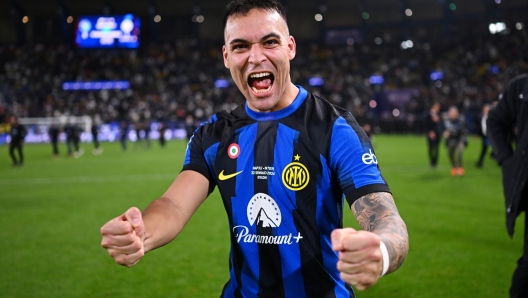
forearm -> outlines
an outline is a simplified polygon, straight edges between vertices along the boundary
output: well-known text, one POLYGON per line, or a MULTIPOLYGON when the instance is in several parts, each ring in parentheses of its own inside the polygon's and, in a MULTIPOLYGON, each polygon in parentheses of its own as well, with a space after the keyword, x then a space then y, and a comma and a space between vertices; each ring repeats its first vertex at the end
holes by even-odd
POLYGON ((158 248, 170 242, 180 233, 188 219, 183 218, 182 213, 169 198, 161 197, 150 204, 142 213, 142 215, 145 227, 145 238, 144 242, 145 252, 158 248))
POLYGON ((409 246, 407 229, 405 224, 399 214, 391 194, 384 192, 379 192, 364 196, 355 201, 352 206, 352 210, 355 216, 363 230, 377 234, 386 246, 389 254, 390 263, 388 273, 395 271, 401 266, 407 255, 409 246))
POLYGON ((174 239, 181 231, 200 205, 204 202, 208 195, 209 183, 207 179, 199 173, 191 171, 183 171, 160 198, 152 202, 142 213, 143 219, 145 226, 145 243, 144 241, 145 253, 168 243, 174 239))

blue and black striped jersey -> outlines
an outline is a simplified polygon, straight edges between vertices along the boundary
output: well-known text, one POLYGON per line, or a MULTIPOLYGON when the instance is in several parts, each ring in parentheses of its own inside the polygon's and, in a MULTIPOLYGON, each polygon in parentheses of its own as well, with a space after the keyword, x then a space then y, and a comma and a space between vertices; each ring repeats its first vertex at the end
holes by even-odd
POLYGON ((183 170, 198 171, 210 181, 210 191, 218 187, 228 216, 231 235, 230 278, 223 290, 222 297, 355 297, 352 288, 343 282, 336 267, 338 256, 331 248, 330 234, 334 229, 342 227, 342 216, 345 195, 350 205, 360 197, 373 192, 390 192, 389 188, 380 173, 374 151, 368 138, 350 113, 299 87, 299 94, 289 107, 275 112, 261 113, 250 110, 247 106, 241 106, 230 112, 221 112, 214 115, 210 121, 196 130, 188 145, 183 170))

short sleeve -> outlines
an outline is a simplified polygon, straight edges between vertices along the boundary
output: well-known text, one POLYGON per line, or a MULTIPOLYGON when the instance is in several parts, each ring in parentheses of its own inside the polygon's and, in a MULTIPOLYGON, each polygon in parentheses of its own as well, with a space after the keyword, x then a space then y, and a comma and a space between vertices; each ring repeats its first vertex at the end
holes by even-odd
POLYGON ((205 151, 206 153, 206 148, 204 148, 204 126, 202 126, 196 130, 190 139, 187 145, 184 163, 183 166, 182 171, 191 170, 197 172, 201 174, 209 180, 210 184, 209 193, 214 189, 215 185, 215 181, 211 172, 210 167, 207 161, 205 151))
POLYGON ((330 166, 337 177, 340 186, 350 206, 359 198, 365 195, 376 192, 390 192, 389 187, 380 172, 376 155, 368 137, 352 116, 353 115, 349 114, 337 118, 333 127, 330 145, 330 157, 329 155, 330 166))

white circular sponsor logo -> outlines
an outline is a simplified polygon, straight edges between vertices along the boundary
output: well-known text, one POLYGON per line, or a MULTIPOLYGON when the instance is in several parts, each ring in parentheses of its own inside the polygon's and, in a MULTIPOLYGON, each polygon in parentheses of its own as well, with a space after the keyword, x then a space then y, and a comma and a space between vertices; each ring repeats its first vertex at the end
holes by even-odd
POLYGON ((368 164, 366 165, 373 164, 378 164, 377 158, 376 157, 372 151, 373 150, 369 149, 369 152, 362 155, 362 159, 363 163, 368 164))
POLYGON ((266 227, 279 227, 282 219, 281 212, 277 204, 273 198, 266 194, 262 193, 258 193, 253 196, 248 204, 247 209, 247 215, 249 222, 252 227, 256 222, 257 226, 266 227))
POLYGON ((240 148, 238 144, 234 143, 232 143, 228 148, 228 156, 232 159, 234 159, 238 157, 240 152, 240 148))

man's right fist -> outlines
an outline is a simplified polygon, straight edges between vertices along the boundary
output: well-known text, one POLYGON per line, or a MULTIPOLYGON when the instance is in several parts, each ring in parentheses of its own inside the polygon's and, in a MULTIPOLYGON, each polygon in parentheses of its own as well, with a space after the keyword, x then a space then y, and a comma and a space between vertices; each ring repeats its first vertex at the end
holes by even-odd
POLYGON ((107 250, 109 254, 118 264, 129 267, 134 265, 144 256, 144 247, 145 231, 141 213, 139 209, 133 206, 122 215, 115 218, 103 225, 100 231, 102 236, 101 246, 107 250))

